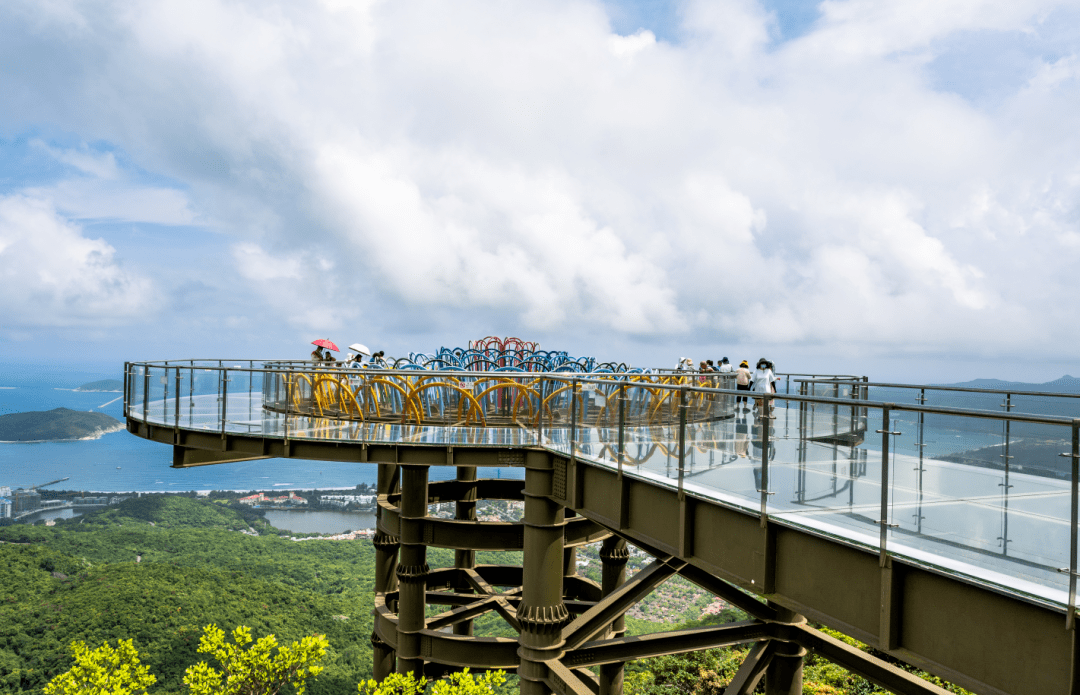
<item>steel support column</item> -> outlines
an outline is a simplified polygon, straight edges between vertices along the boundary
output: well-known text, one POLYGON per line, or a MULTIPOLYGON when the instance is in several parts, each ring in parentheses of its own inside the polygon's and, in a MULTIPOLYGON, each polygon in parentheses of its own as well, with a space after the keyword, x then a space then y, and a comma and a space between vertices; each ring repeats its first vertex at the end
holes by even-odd
MULTIPOLYGON (((765 695, 801 695, 803 691, 803 672, 804 660, 807 650, 797 643, 774 640, 771 660, 765 674, 765 695)), ((776 606, 778 620, 788 623, 804 623, 805 619, 800 615, 782 607, 776 606)))
MULTIPOLYGON (((626 567, 629 556, 625 540, 614 535, 604 540, 599 553, 602 565, 602 594, 605 598, 618 588, 625 581, 626 567)), ((619 662, 600 665, 600 695, 621 695, 623 689, 624 663, 619 662)), ((621 638, 625 632, 625 617, 622 614, 612 622, 611 631, 611 638, 621 638)))
MULTIPOLYGON (((384 513, 381 505, 377 507, 377 528, 373 540, 375 551, 375 591, 378 596, 397 591, 398 583, 396 574, 398 563, 399 540, 397 536, 384 532, 381 527, 385 525, 384 513)), ((396 670, 396 652, 374 632, 371 639, 373 647, 373 677, 380 681, 396 670)), ((377 493, 380 498, 399 493, 399 467, 392 464, 378 466, 377 493)), ((391 606, 395 611, 397 606, 391 606)))
POLYGON ((428 466, 423 466, 401 465, 402 491, 400 511, 400 563, 397 569, 399 585, 397 673, 412 673, 417 677, 423 676, 424 662, 421 653, 421 632, 425 627, 426 581, 429 570, 426 560, 426 547, 423 536, 423 520, 427 513, 428 495, 428 466))
POLYGON ((548 662, 559 657, 562 642, 561 629, 568 621, 569 613, 563 601, 562 580, 563 560, 564 515, 562 506, 552 500, 553 464, 551 457, 543 452, 529 450, 526 454, 526 477, 524 495, 523 599, 518 610, 518 618, 522 629, 519 640, 520 665, 518 670, 521 695, 546 695, 551 690, 546 682, 549 678, 548 662))
MULTIPOLYGON (((476 521, 477 488, 475 482, 477 478, 477 471, 476 467, 457 466, 457 481, 473 483, 464 488, 463 496, 456 501, 456 507, 455 520, 476 521)), ((476 551, 469 549, 457 549, 455 553, 455 568, 464 569, 474 569, 476 564, 476 551)), ((473 620, 462 620, 453 626, 453 634, 469 636, 473 634, 473 620)), ((467 584, 457 587, 457 591, 467 593, 472 590, 467 584)))
MULTIPOLYGON (((566 593, 565 578, 575 577, 577 574, 577 549, 574 547, 565 547, 563 553, 564 594, 566 593)), ((564 509, 564 520, 577 516, 576 512, 570 509, 564 509)))

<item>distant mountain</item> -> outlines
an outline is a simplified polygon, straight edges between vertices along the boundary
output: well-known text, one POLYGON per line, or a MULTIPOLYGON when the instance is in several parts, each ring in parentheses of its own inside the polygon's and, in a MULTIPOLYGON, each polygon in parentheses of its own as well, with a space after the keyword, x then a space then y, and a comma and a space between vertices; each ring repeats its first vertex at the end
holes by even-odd
POLYGON ((1065 375, 1055 380, 1043 383, 1035 383, 1015 381, 1007 381, 996 379, 977 379, 965 382, 938 385, 943 386, 1001 390, 1061 393, 1080 393, 1080 378, 1065 375))
POLYGON ((0 416, 0 441, 8 442, 59 441, 67 440, 95 439, 105 434, 123 429, 124 425, 116 419, 103 413, 75 411, 65 408, 59 408, 48 411, 37 411, 8 414, 0 416))
POLYGON ((88 392, 122 392, 123 384, 122 380, 112 379, 105 379, 84 384, 76 388, 75 391, 88 392))

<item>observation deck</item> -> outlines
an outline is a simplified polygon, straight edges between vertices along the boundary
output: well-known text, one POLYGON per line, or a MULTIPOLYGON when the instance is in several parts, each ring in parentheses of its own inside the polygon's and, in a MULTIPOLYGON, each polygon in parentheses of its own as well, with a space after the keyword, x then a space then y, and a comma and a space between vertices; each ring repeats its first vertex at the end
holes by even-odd
POLYGON ((620 693, 622 663, 633 658, 745 642, 756 644, 729 691, 749 693, 763 678, 769 692, 800 692, 802 654, 809 648, 897 693, 945 691, 806 626, 803 615, 977 693, 1080 693, 1075 617, 1080 439, 1080 400, 1070 395, 874 384, 853 376, 788 375, 779 394, 737 392, 732 375, 611 371, 578 373, 420 369, 341 370, 299 362, 192 360, 126 364, 125 413, 130 433, 174 446, 174 467, 274 457, 380 464, 378 536, 381 575, 376 588, 376 675, 396 669, 437 674, 457 667, 517 669, 526 692, 620 693), (621 614, 635 601, 676 573, 753 615, 751 622, 633 639, 622 635, 621 614), (575 576, 569 558, 576 546, 604 541, 606 585, 575 576), (517 525, 476 522, 475 500, 525 499, 525 520, 517 525), (522 634, 519 640, 471 637, 471 617, 494 609, 522 634), (478 566, 468 555, 478 549, 524 550, 524 567, 478 566), (455 548, 460 559, 451 570, 428 570, 421 551, 428 546, 455 548), (626 541, 656 557, 651 567, 625 580, 626 541), (477 470, 503 466, 525 467, 526 481, 478 479, 477 470), (426 515, 429 502, 457 501, 458 519, 441 521, 426 515), (458 480, 428 484, 427 466, 457 466, 458 480), (423 615, 431 603, 452 607, 434 618, 423 615), (599 679, 586 669, 600 664, 599 679))

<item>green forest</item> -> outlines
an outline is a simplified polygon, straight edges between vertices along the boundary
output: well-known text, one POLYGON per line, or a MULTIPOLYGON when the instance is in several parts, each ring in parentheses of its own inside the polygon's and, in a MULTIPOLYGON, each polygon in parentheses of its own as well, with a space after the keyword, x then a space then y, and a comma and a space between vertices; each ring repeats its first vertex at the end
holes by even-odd
MULTIPOLYGON (((184 668, 201 660, 196 650, 204 626, 213 622, 226 630, 246 624, 256 636, 274 634, 282 644, 316 633, 326 634, 330 645, 323 674, 308 683, 308 692, 317 695, 356 692, 357 683, 370 677, 374 560, 374 548, 368 540, 293 542, 279 536, 256 511, 221 501, 160 494, 130 499, 119 505, 49 526, 14 525, 0 528, 0 693, 37 693, 51 678, 71 667, 70 642, 80 639, 92 647, 130 637, 144 662, 158 679, 154 693, 181 693, 184 668)), ((738 667, 743 650, 733 648, 639 661, 628 665, 627 695, 720 694, 738 667)), ((867 694, 881 692, 871 684, 811 655, 807 662, 804 693, 867 694)), ((628 631, 637 634, 744 618, 738 611, 727 609, 702 621, 665 622, 628 617, 628 631)), ((509 626, 493 612, 476 621, 476 634, 515 636, 509 626)), ((433 568, 453 565, 453 551, 429 549, 429 563, 433 568)), ((479 563, 520 562, 519 554, 479 552, 479 563)), ((673 597, 687 590, 673 584, 673 597)), ((700 611, 691 596, 689 612, 700 611)), ((514 690, 512 677, 503 689, 514 690)))
POLYGON ((0 441, 20 442, 79 439, 105 432, 115 431, 122 426, 119 420, 103 413, 77 411, 65 408, 57 408, 47 411, 36 411, 13 413, 0 415, 0 441))

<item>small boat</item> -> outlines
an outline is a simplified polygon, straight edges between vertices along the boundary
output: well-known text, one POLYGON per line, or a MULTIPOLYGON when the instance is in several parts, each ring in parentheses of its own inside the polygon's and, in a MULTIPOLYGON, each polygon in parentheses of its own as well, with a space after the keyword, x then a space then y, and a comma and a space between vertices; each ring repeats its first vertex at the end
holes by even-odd
POLYGON ((116 469, 121 469, 121 466, 117 466, 116 469))

